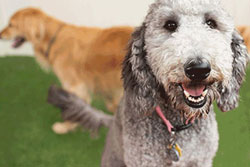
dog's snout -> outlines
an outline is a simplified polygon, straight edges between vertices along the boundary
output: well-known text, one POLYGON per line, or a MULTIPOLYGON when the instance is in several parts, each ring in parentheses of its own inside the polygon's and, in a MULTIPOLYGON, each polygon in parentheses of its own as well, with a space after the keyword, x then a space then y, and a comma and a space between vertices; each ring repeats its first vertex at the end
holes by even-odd
POLYGON ((200 57, 192 59, 191 59, 186 62, 184 66, 185 75, 190 79, 194 81, 201 81, 205 79, 209 76, 211 69, 210 63, 205 59, 203 58, 198 58, 200 57))

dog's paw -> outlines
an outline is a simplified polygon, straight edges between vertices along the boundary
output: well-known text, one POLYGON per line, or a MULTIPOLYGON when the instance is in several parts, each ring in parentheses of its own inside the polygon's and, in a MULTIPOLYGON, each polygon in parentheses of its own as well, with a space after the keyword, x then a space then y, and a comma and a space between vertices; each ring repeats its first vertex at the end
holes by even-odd
POLYGON ((65 134, 71 131, 76 130, 74 129, 78 126, 77 125, 76 123, 66 122, 57 122, 53 124, 52 129, 56 134, 65 134))

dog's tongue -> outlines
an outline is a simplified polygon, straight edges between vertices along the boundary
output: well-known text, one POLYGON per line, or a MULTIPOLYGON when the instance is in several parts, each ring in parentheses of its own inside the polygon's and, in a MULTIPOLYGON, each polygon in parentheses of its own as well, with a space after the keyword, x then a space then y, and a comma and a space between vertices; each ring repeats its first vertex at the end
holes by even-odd
POLYGON ((17 45, 18 41, 16 40, 14 40, 12 44, 12 48, 13 46, 15 48, 17 45))
POLYGON ((21 41, 18 37, 17 39, 14 40, 12 46, 13 48, 17 48, 19 45, 21 41))
POLYGON ((13 48, 17 48, 22 45, 25 40, 24 38, 18 37, 14 39, 12 46, 13 48))
POLYGON ((202 95, 203 91, 205 88, 205 87, 206 86, 202 85, 188 86, 184 84, 182 84, 183 89, 189 93, 190 95, 195 97, 200 96, 202 95))

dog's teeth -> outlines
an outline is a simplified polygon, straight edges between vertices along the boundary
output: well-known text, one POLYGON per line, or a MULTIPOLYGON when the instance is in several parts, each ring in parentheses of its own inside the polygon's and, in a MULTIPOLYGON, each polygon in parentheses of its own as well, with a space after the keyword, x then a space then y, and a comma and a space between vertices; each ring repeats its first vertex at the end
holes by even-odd
POLYGON ((184 93, 186 97, 189 97, 191 95, 186 91, 184 89, 184 93))
POLYGON ((205 97, 208 91, 209 90, 205 90, 202 94, 203 97, 205 97))
POLYGON ((187 97, 188 100, 195 103, 198 103, 204 100, 204 97, 202 96, 196 99, 191 96, 187 97))
POLYGON ((196 102, 196 100, 194 98, 190 97, 188 97, 188 99, 189 101, 196 102))

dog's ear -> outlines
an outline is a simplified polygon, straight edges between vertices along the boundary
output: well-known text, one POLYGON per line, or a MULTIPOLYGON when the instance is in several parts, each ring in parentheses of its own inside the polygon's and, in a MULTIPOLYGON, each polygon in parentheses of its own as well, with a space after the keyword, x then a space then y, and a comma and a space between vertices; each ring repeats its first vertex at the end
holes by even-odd
POLYGON ((45 24, 45 19, 44 21, 43 17, 40 17, 36 15, 31 15, 27 17, 26 17, 24 21, 23 28, 23 29, 27 32, 25 33, 30 35, 30 37, 28 37, 34 41, 38 41, 39 42, 44 39, 45 35, 45 30, 46 32, 45 27, 46 29, 45 24))
POLYGON ((124 86, 125 90, 129 88, 132 88, 138 85, 140 81, 140 80, 144 78, 145 73, 143 70, 143 66, 145 66, 145 60, 146 52, 144 49, 144 44, 145 46, 144 40, 145 28, 146 27, 142 26, 138 28, 137 27, 134 33, 132 34, 132 38, 130 41, 127 54, 123 63, 122 78, 123 76, 124 86))
POLYGON ((146 28, 144 24, 141 27, 137 28, 133 34, 132 33, 132 38, 129 45, 128 52, 123 63, 122 78, 123 76, 125 90, 129 88, 132 88, 133 90, 141 88, 143 88, 143 92, 139 92, 144 94, 143 95, 143 96, 147 96, 148 90, 148 86, 150 87, 155 86, 156 80, 148 63, 146 59, 147 51, 146 53, 145 47, 145 43, 144 39, 145 31, 146 28))
MULTIPOLYGON (((145 49, 145 42, 144 40, 146 27, 144 23, 142 26, 136 29, 132 36, 132 38, 129 45, 128 52, 124 60, 123 65, 122 76, 123 80, 123 84, 125 91, 130 91, 130 95, 131 101, 133 100, 135 101, 139 99, 140 99, 140 102, 135 103, 138 111, 138 112, 142 113, 138 110, 148 110, 148 108, 150 108, 154 105, 155 97, 160 86, 159 85, 146 59, 147 53, 145 49)), ((147 111, 141 111, 144 112, 149 112, 147 111)))
POLYGON ((220 96, 217 101, 218 107, 224 112, 229 111, 237 107, 239 102, 239 92, 240 88, 245 76, 246 68, 247 64, 249 60, 249 56, 243 39, 237 31, 235 30, 232 36, 232 41, 231 46, 233 54, 233 62, 232 66, 233 68, 232 72, 232 76, 229 82, 226 86, 222 86, 222 83, 219 87, 219 92, 220 96))
POLYGON ((31 26, 31 31, 32 37, 34 37, 37 41, 41 41, 44 37, 45 33, 45 28, 43 23, 41 22, 38 23, 38 21, 35 25, 35 22, 33 26, 31 26))

